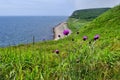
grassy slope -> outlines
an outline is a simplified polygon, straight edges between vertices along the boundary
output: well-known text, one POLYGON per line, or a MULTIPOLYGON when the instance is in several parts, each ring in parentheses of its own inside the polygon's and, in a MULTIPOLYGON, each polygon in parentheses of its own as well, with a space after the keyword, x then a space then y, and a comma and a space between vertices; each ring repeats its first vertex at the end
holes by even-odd
MULTIPOLYGON (((80 38, 85 35, 89 37, 89 40, 91 40, 95 34, 100 34, 101 38, 100 41, 102 41, 101 44, 104 40, 109 43, 107 44, 113 46, 115 46, 115 45, 119 48, 120 43, 116 43, 119 42, 120 38, 119 36, 120 34, 119 30, 120 32, 120 24, 119 19, 120 21, 120 15, 119 17, 120 13, 120 9, 119 11, 120 7, 118 6, 116 7, 113 9, 112 9, 98 17, 99 18, 94 19, 93 21, 88 23, 87 21, 88 24, 83 27, 80 27, 80 25, 79 21, 80 23, 79 19, 76 23, 75 20, 71 20, 68 22, 70 22, 69 25, 71 29, 72 27, 72 30, 77 31, 81 32, 80 33, 79 37, 77 38, 80 38), (112 44, 108 44, 110 43, 112 42, 112 44)), ((116 46, 114 49, 115 51, 115 49, 117 50, 116 46)), ((84 23, 83 24, 84 26, 84 23)))
POLYGON ((120 21, 119 23, 120 17, 120 6, 119 6, 115 7, 116 8, 110 10, 97 18, 90 23, 83 27, 82 27, 80 31, 82 33, 79 35, 88 35, 91 40, 93 37, 93 35, 98 34, 101 36, 100 40, 99 45, 101 45, 101 47, 105 48, 109 48, 109 50, 114 51, 119 51, 120 49, 120 43, 119 39, 120 41, 120 35, 119 37, 120 33, 120 21))
POLYGON ((78 10, 74 11, 72 15, 69 17, 68 22, 69 28, 72 29, 73 32, 75 32, 79 30, 81 26, 85 25, 86 24, 94 19, 103 13, 110 9, 111 8, 93 8, 95 9, 90 9, 78 10))
POLYGON ((40 43, 36 43, 35 45, 30 44, 26 45, 16 46, 14 47, 0 48, 0 79, 17 79, 23 80, 21 79, 28 80, 33 80, 33 79, 37 80, 41 79, 42 80, 59 80, 57 79, 63 80, 61 79, 70 80, 77 80, 81 79, 90 80, 96 79, 100 80, 113 79, 119 79, 120 71, 120 35, 120 21, 119 23, 120 17, 120 6, 119 6, 110 10, 91 22, 83 21, 82 19, 79 24, 79 20, 69 20, 68 24, 71 29, 73 30, 73 34, 68 37, 65 38, 58 41, 49 41, 40 43), (96 41, 93 41, 93 36, 97 34, 101 35, 100 36, 100 39, 95 42, 96 41), (82 38, 84 35, 88 36, 88 40, 83 42, 82 38), (57 49, 60 51, 60 54, 56 54, 52 51, 57 49), (81 32, 78 34, 76 34, 76 30, 77 31, 81 32), (83 23, 81 25, 81 22, 85 22, 83 23), (79 27, 82 26, 85 25, 84 27, 79 27), (84 24, 89 23, 86 25, 84 24), (71 40, 74 39, 74 41, 71 40))

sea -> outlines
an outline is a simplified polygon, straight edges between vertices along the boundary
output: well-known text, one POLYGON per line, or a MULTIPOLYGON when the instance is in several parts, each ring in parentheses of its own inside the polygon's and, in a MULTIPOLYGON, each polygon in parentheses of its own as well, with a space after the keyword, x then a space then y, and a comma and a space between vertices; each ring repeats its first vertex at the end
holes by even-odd
POLYGON ((48 40, 52 40, 53 38, 54 33, 53 32, 53 27, 54 27, 60 23, 65 21, 69 18, 66 16, 0 16, 0 47, 12 46, 16 45, 25 44, 32 43, 34 38, 34 42, 36 42, 48 40))

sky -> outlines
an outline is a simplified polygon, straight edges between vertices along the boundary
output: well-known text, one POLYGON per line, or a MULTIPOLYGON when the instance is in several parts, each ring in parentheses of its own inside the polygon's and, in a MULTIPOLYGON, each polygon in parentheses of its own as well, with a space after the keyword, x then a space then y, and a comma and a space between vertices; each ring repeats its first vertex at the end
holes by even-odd
POLYGON ((120 0, 74 0, 76 1, 75 4, 75 9, 82 9, 95 8, 108 7, 114 7, 116 5, 120 4, 120 0))
POLYGON ((120 0, 0 0, 0 16, 67 16, 71 15, 73 11, 80 9, 94 8, 105 7, 112 7, 116 5, 120 4, 120 0))

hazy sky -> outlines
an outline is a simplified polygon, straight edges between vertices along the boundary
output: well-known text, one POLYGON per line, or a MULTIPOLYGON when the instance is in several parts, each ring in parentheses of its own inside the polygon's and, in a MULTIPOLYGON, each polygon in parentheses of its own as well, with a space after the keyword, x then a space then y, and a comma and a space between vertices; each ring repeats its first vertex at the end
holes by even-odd
POLYGON ((120 0, 0 0, 0 16, 5 15, 3 16, 8 15, 6 16, 13 15, 11 16, 15 15, 13 16, 20 15, 29 15, 27 16, 32 15, 51 15, 55 16, 60 15, 68 15, 72 14, 73 11, 79 9, 93 8, 98 7, 113 7, 115 5, 120 4, 120 0))
POLYGON ((80 9, 93 8, 107 7, 112 7, 116 5, 120 4, 120 0, 74 0, 76 1, 75 4, 75 9, 80 9))

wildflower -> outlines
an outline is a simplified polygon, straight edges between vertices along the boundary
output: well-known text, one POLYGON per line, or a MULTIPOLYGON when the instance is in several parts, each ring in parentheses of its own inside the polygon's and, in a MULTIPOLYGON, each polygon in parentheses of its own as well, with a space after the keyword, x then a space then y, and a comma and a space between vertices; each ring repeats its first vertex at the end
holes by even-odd
POLYGON ((59 50, 55 50, 55 53, 58 54, 59 54, 59 50))
POLYGON ((59 39, 61 36, 62 35, 58 35, 59 39))
POLYGON ((67 29, 63 31, 64 36, 65 35, 68 35, 69 33, 69 29, 68 31, 67 29))
POLYGON ((87 38, 89 37, 85 36, 83 38, 84 41, 88 39, 87 38))
POLYGON ((89 44, 91 44, 91 41, 89 41, 89 44))
POLYGON ((99 39, 100 36, 99 35, 95 35, 94 37, 94 41, 95 40, 99 39))

